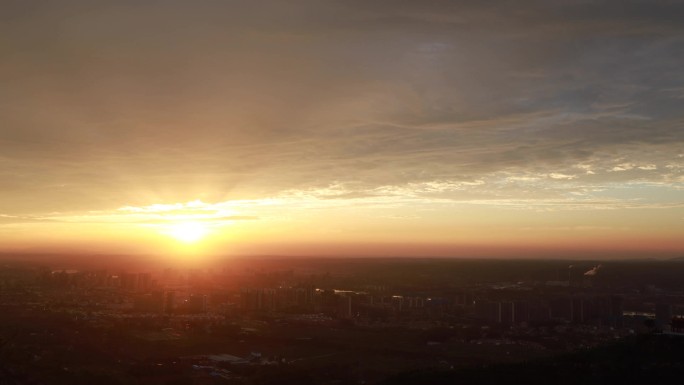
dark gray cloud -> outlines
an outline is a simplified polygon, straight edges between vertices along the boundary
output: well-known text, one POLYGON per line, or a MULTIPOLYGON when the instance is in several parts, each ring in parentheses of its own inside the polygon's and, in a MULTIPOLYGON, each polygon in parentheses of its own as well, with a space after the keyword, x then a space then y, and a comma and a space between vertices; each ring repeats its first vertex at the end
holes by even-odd
POLYGON ((21 214, 106 208, 162 202, 183 202, 199 198, 209 201, 274 195, 286 190, 314 188, 341 182, 358 187, 340 196, 372 196, 378 187, 444 180, 459 181, 488 180, 472 196, 511 196, 529 193, 520 183, 501 189, 494 180, 529 175, 570 175, 574 178, 560 187, 555 178, 547 177, 548 187, 560 194, 591 184, 646 182, 681 184, 684 147, 682 98, 684 57, 684 3, 677 1, 374 1, 88 2, 72 1, 53 3, 9 1, 0 6, 0 85, 0 212, 21 214), (624 163, 636 165, 627 171, 612 171, 624 163))

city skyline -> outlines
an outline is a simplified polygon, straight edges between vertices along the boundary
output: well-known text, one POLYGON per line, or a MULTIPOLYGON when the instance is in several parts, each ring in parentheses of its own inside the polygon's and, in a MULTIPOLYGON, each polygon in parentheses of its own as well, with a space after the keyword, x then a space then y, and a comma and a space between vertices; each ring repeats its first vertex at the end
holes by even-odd
POLYGON ((188 256, 237 255, 645 258, 684 256, 684 71, 684 26, 679 19, 684 5, 677 2, 482 2, 433 0, 416 2, 364 1, 224 2, 7 2, 0 6, 0 208, 0 252, 115 252, 188 256))

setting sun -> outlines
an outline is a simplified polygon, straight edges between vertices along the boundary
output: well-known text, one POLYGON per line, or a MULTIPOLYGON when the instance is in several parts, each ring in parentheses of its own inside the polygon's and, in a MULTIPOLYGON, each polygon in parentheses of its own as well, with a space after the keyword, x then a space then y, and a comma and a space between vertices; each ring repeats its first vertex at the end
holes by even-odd
POLYGON ((182 242, 187 243, 194 243, 204 238, 208 234, 208 230, 205 224, 194 222, 184 222, 182 223, 178 223, 173 225, 169 227, 168 235, 182 242))

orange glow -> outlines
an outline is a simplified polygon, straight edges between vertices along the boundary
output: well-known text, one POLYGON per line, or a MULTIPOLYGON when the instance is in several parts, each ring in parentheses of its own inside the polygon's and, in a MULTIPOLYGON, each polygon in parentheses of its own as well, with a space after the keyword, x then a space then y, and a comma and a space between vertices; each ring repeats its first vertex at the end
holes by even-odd
POLYGON ((209 230, 205 224, 198 222, 181 222, 169 226, 166 234, 181 242, 190 244, 198 242, 207 236, 209 232, 209 230))

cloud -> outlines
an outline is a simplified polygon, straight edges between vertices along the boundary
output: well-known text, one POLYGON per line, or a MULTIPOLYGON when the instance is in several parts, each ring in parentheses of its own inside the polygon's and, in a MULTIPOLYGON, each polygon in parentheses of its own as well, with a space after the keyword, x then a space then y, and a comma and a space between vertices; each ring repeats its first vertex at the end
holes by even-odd
POLYGON ((635 165, 633 164, 628 163, 624 163, 614 167, 609 171, 617 172, 630 170, 634 169, 635 165))
MULTIPOLYGON (((190 221, 197 222, 206 222, 215 224, 228 223, 236 221, 255 220, 260 219, 253 215, 240 215, 235 209, 236 204, 246 207, 253 205, 253 201, 241 202, 222 202, 214 204, 202 202, 201 200, 189 201, 191 202, 168 204, 155 204, 141 207, 127 206, 114 210, 106 210, 65 213, 59 212, 47 213, 31 216, 20 216, 0 214, 0 224, 12 224, 46 222, 57 224, 61 223, 66 224, 160 224, 190 221)), ((259 202, 258 205, 265 205, 269 202, 259 202)))
POLYGON ((450 201, 522 207, 613 207, 612 197, 596 197, 590 203, 568 199, 575 191, 640 182, 664 183, 663 191, 677 187, 684 177, 681 156, 684 146, 683 117, 679 102, 684 81, 684 26, 675 16, 682 13, 678 2, 588 2, 560 1, 542 6, 509 1, 434 1, 410 2, 324 1, 266 2, 258 6, 246 1, 156 4, 124 3, 104 5, 79 2, 27 6, 13 1, 4 13, 0 31, 3 60, 0 96, 0 206, 6 214, 35 219, 53 211, 77 213, 101 211, 113 216, 206 214, 231 218, 233 208, 203 202, 300 200, 309 203, 357 201, 370 204, 450 201))
POLYGON ((569 180, 574 179, 578 176, 573 175, 569 175, 560 173, 550 173, 549 176, 552 179, 558 179, 569 180))

